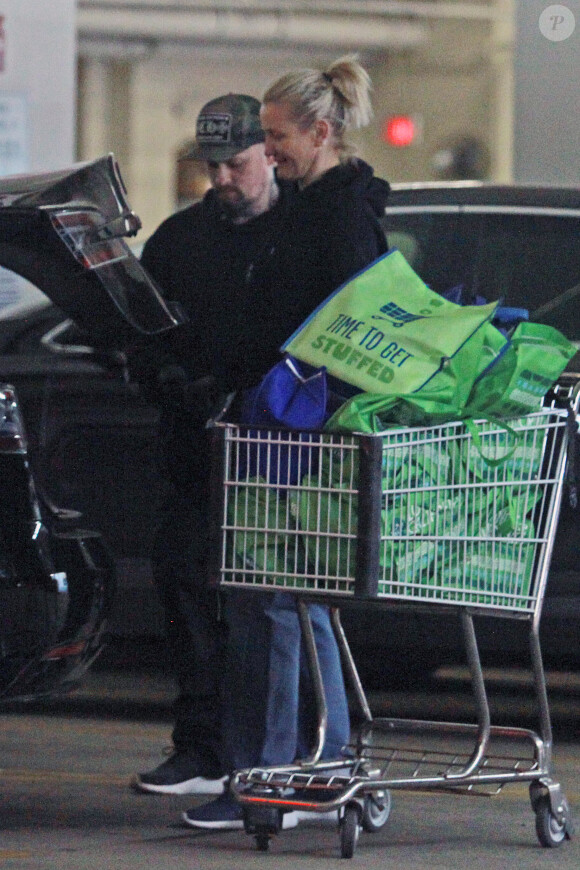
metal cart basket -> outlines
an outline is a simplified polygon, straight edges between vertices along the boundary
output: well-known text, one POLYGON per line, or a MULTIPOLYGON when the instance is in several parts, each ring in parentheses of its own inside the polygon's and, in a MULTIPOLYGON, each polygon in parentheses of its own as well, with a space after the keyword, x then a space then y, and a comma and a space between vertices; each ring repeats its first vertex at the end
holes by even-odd
POLYGON ((571 434, 575 433, 579 380, 564 377, 545 399, 542 410, 505 424, 486 421, 466 425, 458 422, 423 428, 394 428, 377 435, 351 435, 252 428, 218 423, 215 434, 212 577, 221 586, 263 592, 285 591, 294 593, 320 711, 317 741, 310 756, 292 765, 237 771, 230 787, 244 808, 246 832, 254 834, 259 849, 267 849, 271 835, 280 830, 282 813, 297 809, 319 813, 337 809, 342 857, 352 857, 361 830, 377 831, 389 818, 391 789, 450 790, 468 794, 494 794, 509 782, 528 782, 538 838, 543 846, 556 846, 573 833, 569 807, 559 784, 552 779, 552 733, 539 639, 539 620, 562 496, 571 434), (477 711, 476 724, 373 717, 340 623, 340 607, 344 602, 456 612, 461 621, 477 711), (492 726, 473 620, 476 614, 527 621, 538 710, 538 732, 517 727, 492 726), (307 603, 328 603, 346 670, 363 722, 351 739, 349 760, 320 761, 327 725, 327 710, 307 603))

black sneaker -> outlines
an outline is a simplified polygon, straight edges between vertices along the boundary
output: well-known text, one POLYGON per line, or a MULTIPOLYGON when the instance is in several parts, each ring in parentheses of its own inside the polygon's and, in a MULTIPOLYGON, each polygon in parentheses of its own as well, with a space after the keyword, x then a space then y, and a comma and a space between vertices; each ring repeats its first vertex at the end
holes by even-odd
POLYGON ((227 777, 211 770, 202 768, 197 753, 191 750, 174 750, 170 757, 153 770, 146 773, 137 774, 132 781, 132 786, 137 790, 150 793, 179 795, 184 794, 219 795, 223 793, 227 777))
MULTIPOLYGON (((194 808, 182 813, 182 818, 186 825, 191 827, 212 830, 244 830, 244 816, 242 807, 231 794, 227 793, 206 804, 194 808)), ((281 829, 295 828, 299 821, 297 812, 289 812, 282 815, 281 829)))

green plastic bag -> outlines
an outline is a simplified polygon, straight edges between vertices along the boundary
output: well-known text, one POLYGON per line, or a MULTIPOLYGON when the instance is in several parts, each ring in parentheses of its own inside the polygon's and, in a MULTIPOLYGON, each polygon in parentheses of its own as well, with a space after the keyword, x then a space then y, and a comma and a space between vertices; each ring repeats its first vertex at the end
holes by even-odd
MULTIPOLYGON (((298 359, 317 367, 324 366, 330 374, 365 391, 385 395, 399 395, 419 390, 439 372, 444 373, 446 382, 454 383, 455 370, 449 364, 461 350, 469 346, 483 326, 493 317, 498 303, 478 306, 462 306, 445 299, 427 287, 398 250, 392 250, 342 286, 323 302, 281 348, 298 359)), ((483 335, 471 355, 475 361, 480 361, 483 335)))
POLYGON ((459 406, 446 400, 445 394, 435 388, 427 387, 416 394, 385 396, 375 393, 360 393, 341 405, 326 423, 325 429, 332 432, 377 434, 390 427, 397 426, 411 427, 437 425, 462 418, 463 412, 459 406))
POLYGON ((280 586, 305 587, 309 584, 306 578, 300 579, 305 573, 303 556, 299 551, 299 539, 296 533, 296 523, 287 500, 280 499, 275 488, 270 486, 264 477, 256 477, 247 479, 246 485, 237 486, 234 494, 228 501, 228 523, 230 527, 227 536, 227 563, 235 574, 236 569, 243 573, 243 583, 260 587, 265 584, 280 586), (285 576, 289 566, 293 569, 291 581, 285 576))
POLYGON ((463 412, 468 416, 515 417, 535 411, 540 408, 543 397, 560 375, 576 352, 576 347, 556 329, 546 325, 522 322, 516 328, 505 351, 493 365, 476 380, 463 412))
POLYGON ((518 325, 510 339, 506 339, 492 324, 488 324, 450 360, 442 368, 425 386, 413 393, 385 396, 379 392, 358 394, 341 406, 327 422, 326 429, 330 431, 377 433, 393 426, 424 426, 437 425, 455 420, 516 418, 539 409, 544 395, 557 380, 576 351, 575 345, 557 330, 545 325, 523 322, 518 325))

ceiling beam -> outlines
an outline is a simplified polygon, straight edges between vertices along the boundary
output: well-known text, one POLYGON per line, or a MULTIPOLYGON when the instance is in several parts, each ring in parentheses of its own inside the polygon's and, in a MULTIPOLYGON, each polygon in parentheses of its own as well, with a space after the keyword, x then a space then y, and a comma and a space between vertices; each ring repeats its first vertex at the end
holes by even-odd
POLYGON ((428 39, 427 29, 420 23, 369 16, 295 14, 291 12, 221 12, 213 10, 142 9, 138 11, 126 8, 114 10, 79 8, 77 19, 77 32, 80 42, 93 39, 154 40, 158 43, 169 42, 189 42, 250 43, 312 45, 356 46, 361 49, 370 48, 392 48, 403 49, 418 46, 428 39))

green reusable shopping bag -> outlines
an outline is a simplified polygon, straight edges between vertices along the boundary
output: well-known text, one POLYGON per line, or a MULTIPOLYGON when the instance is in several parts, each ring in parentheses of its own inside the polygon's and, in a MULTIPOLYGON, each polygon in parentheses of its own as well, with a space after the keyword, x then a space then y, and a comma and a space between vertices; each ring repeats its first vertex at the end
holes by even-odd
MULTIPOLYGON (((474 306, 462 306, 447 300, 430 289, 413 270, 399 251, 395 248, 343 285, 322 303, 281 348, 298 359, 318 367, 324 366, 330 374, 367 392, 389 395, 399 395, 416 391, 447 366, 460 350, 469 346, 480 329, 493 317, 498 303, 474 306)), ((480 346, 475 354, 479 358, 481 350, 480 346)))
POLYGON ((446 401, 446 396, 427 388, 415 394, 384 396, 377 393, 361 393, 344 402, 325 424, 325 429, 332 432, 377 434, 390 427, 401 426, 405 427, 439 425, 462 417, 462 410, 453 403, 446 401))
POLYGON ((416 393, 386 396, 377 392, 358 394, 342 405, 328 421, 325 427, 330 431, 377 433, 395 425, 412 426, 436 425, 455 420, 486 419, 510 419, 538 410, 545 394, 556 381, 576 352, 575 345, 553 327, 522 321, 508 340, 491 324, 487 324, 416 393))
MULTIPOLYGON (((426 445, 424 450, 412 452, 406 442, 385 454, 382 472, 385 502, 381 512, 382 518, 380 559, 383 578, 387 565, 395 568, 397 583, 411 582, 427 575, 427 567, 437 554, 436 544, 428 537, 438 530, 449 525, 452 506, 456 517, 460 494, 438 501, 433 486, 449 463, 445 451, 437 445, 426 445), (426 492, 418 491, 419 481, 428 488, 426 492)), ((358 458, 355 452, 342 456, 339 448, 323 452, 319 470, 303 477, 298 488, 290 495, 300 527, 300 547, 313 574, 338 580, 337 588, 347 591, 355 575, 357 542, 358 498, 352 489, 358 480, 358 458)), ((379 592, 384 592, 384 582, 382 578, 379 582, 379 592)))
POLYGON ((296 533, 296 523, 293 519, 290 506, 263 477, 249 477, 246 485, 238 485, 228 503, 227 562, 235 575, 235 569, 241 570, 237 580, 248 585, 306 587, 309 581, 303 576, 305 572, 303 555, 299 551, 299 538, 296 533), (286 576, 289 569, 292 573, 290 577, 286 576))
POLYGON ((465 407, 465 413, 474 417, 514 417, 538 410, 544 396, 560 375, 576 352, 575 345, 553 327, 541 324, 522 322, 515 329, 504 352, 490 368, 477 378, 465 407))
POLYGON ((481 342, 487 332, 494 328, 487 323, 484 328, 435 374, 426 385, 414 393, 386 396, 379 393, 359 393, 341 405, 325 424, 325 430, 336 432, 355 432, 376 434, 394 426, 412 427, 437 425, 466 418, 466 404, 476 379, 481 369, 481 357, 479 353, 481 342))

